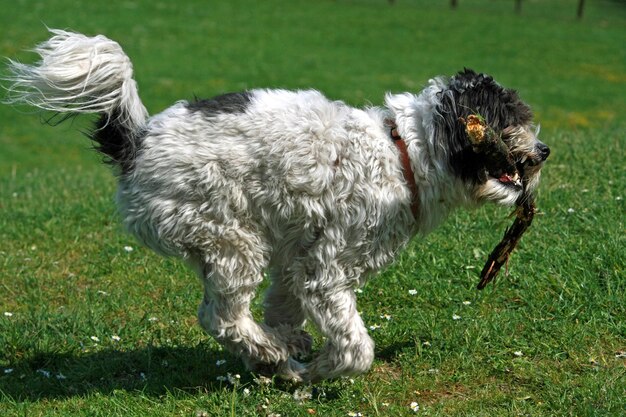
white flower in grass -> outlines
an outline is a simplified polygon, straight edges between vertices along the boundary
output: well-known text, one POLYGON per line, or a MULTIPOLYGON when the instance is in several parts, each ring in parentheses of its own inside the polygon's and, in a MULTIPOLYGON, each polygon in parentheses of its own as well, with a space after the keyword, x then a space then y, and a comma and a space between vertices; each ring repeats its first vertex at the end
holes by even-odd
POLYGON ((370 325, 369 328, 372 332, 373 331, 380 328, 381 326, 377 324, 373 324, 375 325, 370 325))
POLYGON ((519 357, 523 356, 523 352, 521 351, 516 351, 512 353, 517 357, 519 357))
POLYGON ((452 317, 453 320, 461 320, 461 316, 457 315, 458 314, 453 314, 452 317))
POLYGON ((300 389, 296 389, 293 395, 294 400, 301 402, 303 402, 311 399, 312 397, 312 388, 310 387, 305 387, 300 389))
POLYGON ((90 339, 95 342, 97 343, 101 341, 100 340, 97 336, 91 336, 90 339))
POLYGON ((244 388, 243 391, 244 396, 249 396, 251 393, 250 389, 246 388, 244 388))
POLYGON ((9 374, 13 372, 15 370, 12 368, 8 368, 3 370, 4 374, 9 374))
POLYGON ((567 211, 569 214, 575 213, 575 209, 573 208, 568 208, 567 211))
POLYGON ((13 313, 11 312, 6 311, 5 313, 4 311, 4 316, 7 317, 12 317, 13 315, 13 313))
POLYGON ((431 345, 432 344, 428 341, 424 341, 422 344, 422 346, 426 347, 430 347, 431 345))
POLYGON ((216 377, 216 380, 222 382, 227 382, 232 385, 234 385, 239 382, 240 378, 241 378, 239 374, 232 375, 232 374, 228 372, 226 376, 220 376, 216 377))
POLYGON ((411 402, 409 408, 414 412, 418 412, 420 408, 418 403, 414 401, 415 402, 411 402))
POLYGON ((111 336, 112 341, 118 342, 122 339, 118 336, 116 335, 112 335, 114 336, 111 336))
POLYGON ((154 322, 158 321, 158 318, 153 316, 149 318, 148 319, 149 322, 154 322))
POLYGON ((63 373, 59 373, 55 376, 57 380, 65 380, 66 378, 67 377, 62 374, 63 373))
POLYGON ((358 294, 364 293, 363 292, 363 290, 361 288, 357 288, 353 291, 358 294))
POLYGON ((462 304, 466 306, 471 305, 471 301, 463 301, 462 304))
POLYGON ((384 314, 379 317, 382 319, 386 319, 384 320, 390 321, 392 317, 392 316, 388 314, 384 314))
POLYGON ((125 252, 129 253, 133 251, 134 249, 133 247, 129 246, 124 246, 124 248, 123 248, 125 252))
POLYGON ((261 375, 254 379, 254 382, 259 385, 270 385, 272 382, 273 381, 269 378, 261 375))
POLYGON ((415 295, 417 294, 417 290, 413 289, 409 290, 408 291, 409 295, 415 295))
POLYGON ((42 375, 47 378, 50 378, 51 374, 51 372, 42 369, 38 369, 36 372, 41 374, 42 375))
POLYGON ((220 359, 216 361, 215 365, 218 367, 224 365, 227 361, 223 359, 220 359))
POLYGON ((358 412, 348 412, 347 416, 348 415, 350 417, 361 417, 363 416, 362 413, 358 412))

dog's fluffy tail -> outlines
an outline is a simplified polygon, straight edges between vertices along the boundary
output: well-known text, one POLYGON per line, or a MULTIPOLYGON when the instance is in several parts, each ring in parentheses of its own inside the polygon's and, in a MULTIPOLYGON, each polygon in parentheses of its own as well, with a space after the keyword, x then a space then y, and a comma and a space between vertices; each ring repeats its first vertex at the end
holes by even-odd
POLYGON ((51 38, 36 47, 33 51, 40 55, 41 60, 33 65, 27 65, 13 61, 9 62, 10 74, 4 79, 10 83, 6 100, 9 104, 27 104, 46 110, 69 115, 83 113, 100 113, 101 117, 91 137, 99 144, 99 150, 124 170, 134 159, 138 138, 149 115, 139 97, 131 63, 119 44, 101 35, 89 37, 76 33, 53 29, 51 38))

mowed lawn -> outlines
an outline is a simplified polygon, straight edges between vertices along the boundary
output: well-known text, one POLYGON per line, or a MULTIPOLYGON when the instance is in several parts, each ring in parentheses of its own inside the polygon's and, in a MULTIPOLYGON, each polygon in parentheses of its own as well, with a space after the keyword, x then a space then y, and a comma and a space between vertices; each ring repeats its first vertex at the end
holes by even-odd
MULTIPOLYGON (((429 78, 468 67, 493 74, 504 85, 516 88, 533 109, 542 128, 540 138, 553 148, 538 195, 539 214, 511 260, 508 273, 481 292, 474 289, 485 258, 511 222, 508 209, 489 206, 473 212, 458 212, 426 239, 415 239, 394 265, 369 282, 358 295, 360 311, 377 345, 377 358, 370 373, 304 387, 256 378, 198 327, 195 315, 201 296, 200 283, 176 260, 159 258, 124 233, 114 207, 115 180, 80 131, 88 128, 92 119, 83 116, 54 128, 40 124, 40 117, 30 109, 0 105, 0 416, 408 416, 622 416, 626 409, 625 157, 626 129, 626 6, 623 1, 588 1, 582 21, 575 18, 576 0, 524 1, 521 15, 514 14, 514 1, 460 0, 458 10, 450 10, 448 1, 398 0, 391 6, 387 0, 145 1, 74 2, 67 0, 36 2, 0 0, 0 55, 31 62, 35 56, 25 50, 48 38, 45 26, 103 35, 119 41, 133 61, 142 99, 153 115, 178 100, 258 87, 313 88, 357 106, 381 105, 385 91, 419 91, 429 78)), ((260 319, 262 297, 258 298, 254 311, 260 319)))

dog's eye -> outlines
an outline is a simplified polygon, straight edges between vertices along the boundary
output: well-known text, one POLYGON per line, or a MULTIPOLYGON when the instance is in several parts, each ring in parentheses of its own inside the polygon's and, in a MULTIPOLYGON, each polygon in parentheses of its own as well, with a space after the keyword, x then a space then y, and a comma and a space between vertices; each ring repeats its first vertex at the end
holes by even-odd
POLYGON ((501 138, 504 143, 510 146, 518 139, 520 138, 523 132, 519 126, 509 126, 501 131, 501 138))

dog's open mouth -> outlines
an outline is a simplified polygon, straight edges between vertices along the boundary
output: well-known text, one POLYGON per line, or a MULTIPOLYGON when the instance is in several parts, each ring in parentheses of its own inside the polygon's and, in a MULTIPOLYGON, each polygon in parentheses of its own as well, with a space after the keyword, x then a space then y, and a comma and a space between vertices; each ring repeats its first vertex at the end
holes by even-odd
POLYGON ((492 179, 497 181, 501 184, 508 187, 512 187, 517 189, 522 188, 523 183, 522 182, 524 170, 524 162, 520 161, 514 164, 513 164, 505 169, 491 169, 487 168, 487 175, 492 179))
POLYGON ((496 170, 497 174, 488 171, 488 176, 496 180, 500 183, 506 186, 518 188, 522 188, 525 175, 530 168, 531 172, 533 168, 540 166, 543 161, 533 158, 532 156, 524 155, 505 171, 503 170, 496 170))
POLYGON ((532 156, 524 155, 521 159, 517 160, 508 172, 504 172, 498 175, 492 175, 490 172, 489 175, 500 183, 504 185, 517 188, 523 188, 523 183, 527 175, 531 175, 534 170, 541 167, 543 160, 532 156))
POLYGON ((520 187, 522 186, 521 178, 518 172, 513 173, 515 174, 508 174, 506 173, 501 175, 497 178, 496 178, 498 182, 507 186, 520 187))

